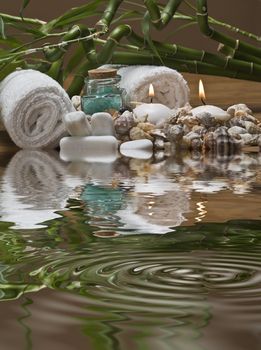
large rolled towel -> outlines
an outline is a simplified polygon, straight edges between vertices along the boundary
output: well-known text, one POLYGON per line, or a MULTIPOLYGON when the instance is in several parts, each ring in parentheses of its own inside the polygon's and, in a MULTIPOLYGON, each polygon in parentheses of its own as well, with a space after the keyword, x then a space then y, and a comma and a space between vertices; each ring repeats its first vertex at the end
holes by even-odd
POLYGON ((0 84, 0 113, 5 128, 13 141, 18 147, 27 149, 46 148, 55 148, 59 143, 59 141, 66 133, 65 127, 62 121, 63 116, 67 113, 75 110, 68 96, 62 87, 54 80, 48 76, 40 72, 33 70, 19 70, 12 73, 3 80, 0 84))
POLYGON ((164 66, 128 66, 119 68, 118 73, 122 77, 120 86, 126 90, 131 100, 131 101, 150 102, 150 99, 148 95, 149 84, 153 84, 155 95, 152 102, 161 103, 171 108, 176 108, 184 106, 189 100, 189 89, 187 83, 181 74, 177 71, 164 66))

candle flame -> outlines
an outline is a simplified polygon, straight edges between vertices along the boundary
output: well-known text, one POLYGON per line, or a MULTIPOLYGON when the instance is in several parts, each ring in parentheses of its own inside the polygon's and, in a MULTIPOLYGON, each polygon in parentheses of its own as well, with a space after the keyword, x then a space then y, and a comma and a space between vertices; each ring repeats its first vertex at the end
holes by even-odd
POLYGON ((202 80, 200 78, 199 83, 199 97, 203 104, 205 104, 206 97, 203 84, 202 80))
POLYGON ((149 89, 149 97, 154 97, 155 93, 154 95, 154 88, 152 84, 150 84, 149 89))

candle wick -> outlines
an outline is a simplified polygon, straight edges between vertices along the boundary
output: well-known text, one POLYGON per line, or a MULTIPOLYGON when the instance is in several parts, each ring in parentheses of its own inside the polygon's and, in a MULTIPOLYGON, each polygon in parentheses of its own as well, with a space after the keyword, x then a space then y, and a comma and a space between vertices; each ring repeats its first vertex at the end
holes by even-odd
POLYGON ((153 103, 153 97, 151 97, 150 102, 151 103, 153 103))
POLYGON ((202 98, 200 98, 201 101, 203 105, 206 105, 206 103, 204 99, 202 98))

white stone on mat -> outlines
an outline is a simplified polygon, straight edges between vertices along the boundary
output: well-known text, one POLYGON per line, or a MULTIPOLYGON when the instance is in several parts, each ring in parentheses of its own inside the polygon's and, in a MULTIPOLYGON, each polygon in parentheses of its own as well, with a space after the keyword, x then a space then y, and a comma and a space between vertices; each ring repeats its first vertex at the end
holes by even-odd
POLYGON ((65 137, 60 140, 60 158, 65 161, 78 161, 99 162, 103 162, 107 163, 115 161, 118 155, 118 142, 116 138, 112 136, 90 136, 86 137, 65 137))
POLYGON ((87 136, 91 135, 92 131, 91 125, 87 119, 87 117, 84 112, 80 111, 75 111, 77 112, 71 112, 66 114, 63 119, 65 126, 70 135, 75 136, 87 136))
POLYGON ((82 110, 81 107, 81 96, 77 95, 76 95, 72 97, 71 100, 72 103, 74 107, 77 111, 81 111, 82 110))
POLYGON ((115 135, 115 131, 114 124, 112 116, 108 113, 104 112, 99 112, 101 113, 94 113, 91 118, 92 134, 94 136, 101 136, 110 135, 114 136, 115 135))
POLYGON ((140 139, 142 140, 137 140, 125 142, 121 144, 120 149, 120 153, 125 156, 128 157, 140 159, 150 159, 153 153, 153 144, 150 140, 144 139, 140 139))

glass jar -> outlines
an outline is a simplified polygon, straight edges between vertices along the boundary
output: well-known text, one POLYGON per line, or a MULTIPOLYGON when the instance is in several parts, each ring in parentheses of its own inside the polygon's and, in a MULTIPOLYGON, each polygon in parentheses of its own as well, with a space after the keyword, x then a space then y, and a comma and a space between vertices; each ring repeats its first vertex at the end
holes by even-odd
POLYGON ((119 87, 120 78, 117 74, 116 69, 96 69, 88 72, 89 77, 86 78, 85 81, 84 93, 81 99, 82 109, 85 113, 91 115, 97 112, 108 112, 113 113, 113 111, 118 111, 125 106, 126 102, 126 91, 119 87))

